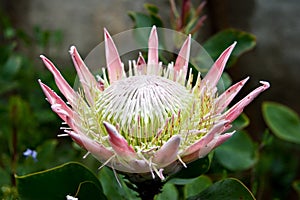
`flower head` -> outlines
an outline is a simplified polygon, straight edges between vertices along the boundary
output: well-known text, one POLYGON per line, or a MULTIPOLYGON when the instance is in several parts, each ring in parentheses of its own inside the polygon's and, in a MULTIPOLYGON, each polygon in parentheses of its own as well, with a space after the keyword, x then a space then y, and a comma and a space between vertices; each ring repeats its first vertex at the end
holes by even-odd
POLYGON ((233 132, 228 132, 232 122, 240 115, 245 107, 260 93, 269 87, 269 83, 261 81, 261 85, 229 109, 225 110, 235 96, 245 84, 248 78, 236 83, 223 93, 219 95, 216 87, 228 59, 236 43, 232 44, 223 52, 203 79, 198 75, 196 83, 192 86, 193 74, 188 72, 188 68, 191 42, 191 36, 187 38, 179 52, 175 64, 171 63, 165 67, 159 62, 158 45, 158 39, 156 27, 152 27, 148 43, 148 58, 146 62, 141 53, 136 61, 129 61, 129 69, 127 75, 114 43, 108 32, 104 29, 106 63, 108 77, 104 72, 102 77, 95 78, 90 72, 79 55, 75 47, 71 47, 70 52, 73 61, 81 84, 79 91, 73 90, 53 64, 44 56, 40 56, 44 63, 54 76, 58 88, 68 101, 68 105, 52 90, 39 80, 41 86, 52 109, 71 128, 64 130, 71 138, 105 165, 117 170, 129 173, 151 173, 154 179, 155 174, 164 180, 164 174, 169 173, 163 170, 168 167, 180 163, 183 167, 188 163, 205 156, 212 150, 232 136, 233 132))

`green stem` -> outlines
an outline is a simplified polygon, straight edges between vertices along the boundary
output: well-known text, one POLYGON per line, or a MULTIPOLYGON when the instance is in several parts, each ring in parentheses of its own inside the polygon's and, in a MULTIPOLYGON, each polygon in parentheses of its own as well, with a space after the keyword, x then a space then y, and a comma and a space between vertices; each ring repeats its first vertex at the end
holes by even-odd
POLYGON ((138 191, 139 197, 143 200, 153 200, 155 196, 156 195, 160 193, 163 185, 164 184, 161 180, 161 179, 157 177, 154 179, 149 175, 151 174, 145 174, 145 176, 142 174, 127 174, 126 177, 131 183, 135 185, 135 187, 130 187, 133 188, 137 193, 138 191))

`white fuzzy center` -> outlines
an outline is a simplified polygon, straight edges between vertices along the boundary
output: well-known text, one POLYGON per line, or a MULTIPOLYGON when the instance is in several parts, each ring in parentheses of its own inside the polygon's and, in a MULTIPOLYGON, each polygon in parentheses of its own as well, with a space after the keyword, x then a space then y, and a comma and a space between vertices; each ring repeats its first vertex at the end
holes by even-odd
POLYGON ((101 113, 102 118, 110 121, 121 127, 119 128, 125 132, 129 132, 136 137, 150 137, 157 133, 158 130, 163 127, 166 121, 171 117, 177 116, 178 112, 186 110, 192 100, 192 96, 189 90, 178 83, 163 77, 152 75, 141 75, 137 76, 133 76, 117 81, 108 87, 101 95, 98 102, 98 109, 101 113), (131 132, 135 129, 134 133, 131 132))

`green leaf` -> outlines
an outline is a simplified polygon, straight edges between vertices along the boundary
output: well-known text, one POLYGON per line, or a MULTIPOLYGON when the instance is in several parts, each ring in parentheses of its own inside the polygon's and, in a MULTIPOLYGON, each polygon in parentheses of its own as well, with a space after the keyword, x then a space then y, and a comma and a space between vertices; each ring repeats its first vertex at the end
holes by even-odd
POLYGON ((150 13, 148 14, 156 14, 154 15, 158 14, 159 9, 158 8, 158 7, 154 5, 149 3, 145 3, 144 5, 145 9, 150 13))
POLYGON ((243 183, 236 179, 230 178, 229 179, 225 179, 217 182, 208 188, 197 195, 193 197, 188 198, 188 200, 240 200, 253 200, 255 199, 253 195, 247 188, 243 183))
POLYGON ((246 114, 242 113, 238 118, 233 121, 232 125, 232 129, 237 130, 241 130, 249 125, 250 121, 246 114))
POLYGON ((187 167, 188 168, 183 168, 177 173, 170 178, 182 179, 185 179, 194 178, 199 176, 203 174, 208 171, 208 170, 210 166, 210 160, 207 155, 206 157, 199 159, 193 162, 188 164, 187 167))
POLYGON ((258 158, 258 155, 257 155, 255 146, 253 142, 246 132, 242 131, 238 131, 227 141, 223 144, 218 147, 215 151, 215 158, 225 167, 230 170, 237 171, 249 169, 251 167, 255 164, 258 158))
POLYGON ((178 192, 176 188, 173 184, 169 183, 167 183, 163 186, 162 191, 162 192, 156 196, 155 195, 155 200, 177 200, 179 197, 178 192))
POLYGON ((82 200, 90 200, 91 198, 94 199, 107 199, 104 195, 102 191, 95 183, 90 181, 88 181, 80 183, 78 190, 75 196, 79 199, 82 200))
POLYGON ((300 199, 300 180, 297 180, 293 182, 293 187, 296 191, 300 199))
POLYGON ((151 27, 153 24, 151 17, 143 13, 129 11, 128 14, 129 16, 133 21, 135 23, 134 28, 149 27, 151 27))
POLYGON ((21 67, 22 61, 22 57, 17 55, 11 55, 6 62, 1 70, 1 74, 2 72, 4 76, 1 76, 7 80, 12 79, 19 71, 21 67))
POLYGON ((279 138, 286 141, 295 143, 300 144, 300 121, 299 117, 296 112, 286 106, 283 105, 278 103, 272 102, 264 102, 262 108, 263 116, 266 123, 273 133, 279 138))
POLYGON ((184 190, 185 198, 188 198, 194 196, 198 194, 207 188, 212 185, 212 180, 208 177, 203 175, 198 177, 194 179, 193 180, 193 181, 189 183, 184 186, 184 190))
POLYGON ((248 51, 254 48, 256 44, 256 40, 255 36, 249 33, 241 31, 234 29, 227 29, 225 30, 220 32, 216 34, 210 38, 205 42, 203 46, 210 56, 215 60, 219 57, 222 52, 235 41, 237 41, 237 44, 231 55, 229 62, 228 61, 227 66, 231 66, 237 59, 239 56, 248 51))
POLYGON ((131 11, 128 12, 129 17, 131 18, 135 25, 134 24, 134 28, 151 27, 154 25, 155 25, 158 27, 163 27, 163 23, 159 15, 158 14, 159 8, 152 4, 145 4, 144 6, 148 13, 148 15, 141 12, 137 12, 131 11))
POLYGON ((137 193, 136 193, 132 190, 128 188, 122 178, 118 174, 117 177, 116 177, 112 170, 107 167, 104 167, 100 170, 99 175, 99 179, 102 185, 104 193, 107 197, 109 199, 140 199, 138 198, 137 197, 137 193), (118 182, 119 181, 121 185, 121 187, 118 182))
MULTIPOLYGON (((82 165, 74 162, 70 162, 54 168, 47 170, 23 176, 16 176, 18 192, 19 192, 21 199, 27 199, 31 200, 40 199, 48 200, 59 199, 66 199, 67 195, 75 196, 77 189, 81 183, 88 181, 94 183, 98 190, 102 192, 101 185, 97 178, 92 172, 82 165)), ((102 193, 98 195, 103 195, 102 193)))

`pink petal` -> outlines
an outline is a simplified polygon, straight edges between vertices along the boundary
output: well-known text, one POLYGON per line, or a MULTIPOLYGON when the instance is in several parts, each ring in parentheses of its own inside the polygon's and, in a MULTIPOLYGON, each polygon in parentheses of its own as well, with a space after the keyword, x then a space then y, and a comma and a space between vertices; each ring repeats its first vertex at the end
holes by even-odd
POLYGON ((60 118, 66 122, 67 117, 71 117, 73 112, 70 107, 68 107, 62 99, 50 88, 46 85, 41 82, 41 80, 38 80, 41 87, 43 91, 46 96, 48 101, 52 106, 52 110, 59 115, 60 118))
POLYGON ((137 68, 138 72, 142 75, 145 75, 147 73, 146 69, 147 65, 145 60, 141 53, 139 53, 139 56, 137 62, 137 68))
POLYGON ((110 35, 106 29, 104 29, 105 48, 106 60, 108 71, 108 72, 110 83, 112 83, 117 80, 119 80, 122 76, 122 65, 119 54, 115 45, 110 35))
POLYGON ((111 158, 114 154, 114 153, 106 148, 102 145, 95 141, 87 137, 83 134, 79 134, 72 131, 65 130, 65 132, 69 134, 72 139, 79 145, 83 147, 88 151, 96 158, 101 162, 104 162, 111 158))
POLYGON ((211 87, 215 87, 217 84, 222 74, 226 64, 230 56, 230 55, 234 48, 236 44, 236 42, 235 42, 225 50, 216 61, 212 67, 203 79, 204 83, 208 83, 211 87))
POLYGON ((175 135, 166 142, 158 151, 154 154, 153 163, 157 164, 159 167, 163 167, 168 165, 175 161, 177 158, 180 142, 181 138, 177 135, 175 135))
POLYGON ((187 39, 185 41, 180 50, 174 66, 174 72, 175 70, 174 78, 176 81, 176 74, 178 74, 180 70, 183 70, 183 74, 186 74, 187 72, 189 61, 190 53, 191 39, 191 35, 189 35, 187 39))
MULTIPOLYGON (((215 135, 222 133, 227 127, 228 121, 222 121, 212 127, 211 129, 208 133, 199 140, 189 147, 182 153, 183 159, 183 161, 186 161, 191 159, 191 154, 193 158, 195 152, 199 152, 202 148, 204 148, 214 139, 215 135)), ((198 155, 200 153, 197 153, 197 157, 198 155)), ((198 156, 197 158, 199 158, 198 156)))
MULTIPOLYGON (((94 92, 92 92, 95 88, 100 86, 95 79, 93 75, 92 75, 80 56, 77 50, 73 45, 70 49, 70 53, 74 64, 81 83, 85 93, 85 96, 90 104, 91 105, 93 105, 94 94, 91 94, 94 92)), ((100 92, 102 90, 99 88, 100 92)))
POLYGON ((226 90, 223 94, 219 96, 216 102, 216 105, 218 105, 216 112, 217 113, 221 113, 230 103, 233 99, 239 92, 248 80, 250 78, 248 77, 243 80, 235 84, 226 90))
POLYGON ((104 121, 103 123, 109 136, 109 140, 112 147, 118 156, 125 158, 131 158, 136 156, 136 152, 134 150, 128 143, 124 138, 122 135, 120 135, 115 127, 109 123, 104 121))
POLYGON ((158 65, 158 59, 159 61, 158 52, 158 37, 156 27, 157 26, 153 26, 153 27, 150 34, 148 44, 148 65, 158 65))
POLYGON ((215 148, 219 146, 225 142, 231 137, 232 137, 232 136, 235 132, 234 130, 233 132, 227 133, 220 135, 217 139, 217 141, 214 147, 215 148))
POLYGON ((234 121, 243 111, 243 110, 249 103, 253 101, 253 99, 259 95, 260 93, 264 91, 270 87, 270 85, 269 83, 264 81, 260 81, 260 82, 262 85, 254 90, 241 100, 232 107, 224 114, 225 116, 225 120, 227 120, 230 122, 234 121))
POLYGON ((66 81, 61 74, 50 60, 45 57, 46 56, 41 55, 40 57, 44 63, 45 65, 48 69, 53 75, 55 79, 56 85, 57 85, 59 89, 62 93, 67 99, 72 106, 74 98, 76 95, 76 93, 75 92, 66 81))

